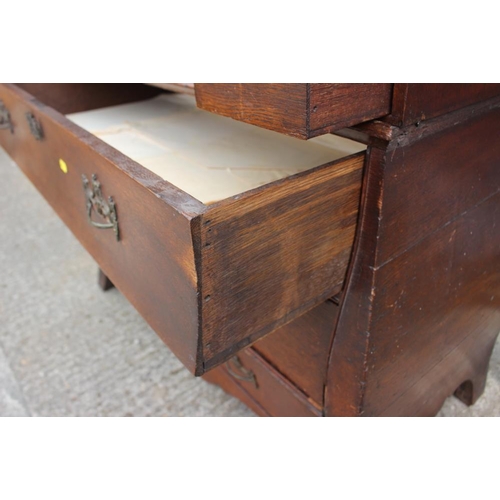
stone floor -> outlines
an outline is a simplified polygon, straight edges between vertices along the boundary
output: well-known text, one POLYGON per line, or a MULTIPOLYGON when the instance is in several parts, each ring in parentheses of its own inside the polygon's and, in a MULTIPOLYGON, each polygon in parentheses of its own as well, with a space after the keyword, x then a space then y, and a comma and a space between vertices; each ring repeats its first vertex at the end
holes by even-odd
MULTIPOLYGON (((2 191, 0 195, 0 416, 254 416, 250 410, 218 388, 193 377, 158 338, 122 295, 115 288, 103 294, 97 286, 97 267, 90 257, 7 155, 0 148, 0 172, 2 180, 2 191)), ((492 362, 486 391, 474 407, 469 408, 451 397, 440 412, 440 416, 500 416, 500 348, 497 344, 492 362)))

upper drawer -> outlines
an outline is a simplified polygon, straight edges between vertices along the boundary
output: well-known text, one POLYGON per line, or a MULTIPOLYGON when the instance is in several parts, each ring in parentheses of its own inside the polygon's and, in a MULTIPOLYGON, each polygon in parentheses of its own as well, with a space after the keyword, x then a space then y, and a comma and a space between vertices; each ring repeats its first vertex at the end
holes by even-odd
POLYGON ((308 83, 306 84, 195 84, 195 93, 198 107, 209 111, 302 139, 307 139, 387 115, 391 111, 392 84, 354 84, 324 83, 318 84, 308 83))
POLYGON ((3 106, 0 142, 105 272, 179 358, 194 374, 201 374, 232 357, 239 350, 341 290, 353 242, 359 201, 364 152, 356 143, 340 142, 336 148, 321 138, 316 146, 197 110, 190 96, 167 95, 156 99, 72 115, 72 121, 15 86, 2 85, 0 91, 3 106), (269 175, 283 176, 283 163, 302 164, 301 172, 270 182, 269 175), (264 182, 262 186, 233 195, 228 177, 235 182, 237 192, 264 182), (160 175, 196 193, 205 203, 165 180, 160 175), (259 172, 264 161, 275 161, 276 170, 259 172), (215 203, 208 203, 207 187, 214 190, 215 203), (334 160, 313 169, 314 162, 324 163, 325 154, 334 160), (244 166, 241 170, 230 168, 232 163, 244 166), (309 155, 301 148, 315 146, 309 155), (95 131, 93 135, 73 122, 95 131), (141 165, 130 158, 141 158, 141 165), (209 167, 195 171, 201 164, 209 167), (261 134, 274 136, 264 140, 261 134), (233 128, 246 128, 234 133, 233 128))

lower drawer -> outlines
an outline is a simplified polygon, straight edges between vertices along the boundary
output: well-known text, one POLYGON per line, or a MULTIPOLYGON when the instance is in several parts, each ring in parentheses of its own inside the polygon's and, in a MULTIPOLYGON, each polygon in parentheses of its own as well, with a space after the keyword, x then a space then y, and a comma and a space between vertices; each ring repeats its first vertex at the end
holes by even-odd
POLYGON ((258 414, 264 416, 287 417, 285 416, 308 417, 321 416, 321 411, 314 403, 305 396, 251 348, 241 352, 234 358, 204 377, 208 381, 218 384, 229 393, 240 399, 258 414))
POLYGON ((305 394, 322 407, 327 373, 330 350, 339 309, 338 305, 329 300, 272 333, 254 344, 253 348, 266 360, 305 394))
MULTIPOLYGON (((198 110, 192 97, 164 96, 162 101, 137 102, 131 108, 118 106, 115 111, 129 124, 146 110, 153 114, 133 130, 138 133, 113 140, 105 139, 117 131, 100 115, 104 141, 98 137, 100 130, 91 133, 15 85, 0 85, 0 144, 16 162, 109 277, 185 365, 198 376, 233 357, 240 350, 337 293, 342 287, 355 233, 365 152, 362 146, 339 139, 340 147, 323 142, 310 144, 198 110), (159 170, 185 174, 195 163, 205 161, 218 176, 217 164, 249 164, 269 158, 302 164, 299 172, 211 203, 200 201, 145 165, 156 164, 157 157, 148 157, 139 163, 133 159, 146 148, 136 138, 161 117, 162 133, 147 144, 166 161, 159 170)), ((80 85, 77 97, 81 103, 106 102, 96 95, 101 87, 80 85)), ((47 85, 40 95, 49 96, 52 104, 72 102, 68 96, 61 96, 66 87, 47 85)), ((199 188, 205 182, 194 176, 194 185, 199 188)))

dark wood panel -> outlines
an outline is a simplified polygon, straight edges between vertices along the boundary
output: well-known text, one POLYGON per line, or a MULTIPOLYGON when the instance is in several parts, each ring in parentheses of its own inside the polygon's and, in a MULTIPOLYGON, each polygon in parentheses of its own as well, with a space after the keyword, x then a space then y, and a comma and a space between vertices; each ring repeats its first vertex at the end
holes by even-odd
MULTIPOLYGON (((470 335, 482 336, 488 340, 494 339, 500 330, 500 232, 494 230, 500 227, 500 195, 491 198, 455 221, 430 236, 399 258, 392 261, 377 272, 376 282, 378 298, 374 302, 371 332, 373 347, 366 360, 370 368, 366 381, 366 392, 364 411, 370 414, 379 414, 396 397, 404 393, 421 377, 440 363, 470 335), (382 335, 388 331, 392 332, 390 336, 382 335)), ((462 363, 467 361, 468 352, 462 352, 462 363)), ((459 386, 455 380, 455 387, 449 387, 449 395, 459 386)))
POLYGON ((162 93, 160 89, 141 84, 75 83, 30 83, 26 84, 16 84, 45 104, 57 110, 61 113, 66 114, 122 104, 150 98, 162 93))
POLYGON ((438 411, 445 398, 465 382, 458 394, 470 404, 482 391, 491 348, 500 328, 500 233, 496 230, 500 225, 500 149, 491 138, 498 135, 499 110, 482 109, 483 114, 461 124, 449 123, 449 128, 426 136, 403 147, 389 145, 389 150, 370 148, 367 163, 367 175, 363 193, 359 231, 354 250, 355 256, 347 281, 347 287, 331 354, 325 404, 327 415, 430 415, 438 411))
POLYGON ((422 84, 394 84, 394 96, 391 115, 387 120, 397 125, 406 125, 429 119, 490 98, 500 95, 500 84, 488 84, 484 83, 464 84, 422 84))
MULTIPOLYGON (((481 309, 496 309, 500 319, 500 296, 497 292, 500 269, 499 248, 500 237, 492 230, 485 230, 485 226, 492 229, 500 225, 500 195, 496 195, 424 239, 417 245, 383 267, 377 273, 377 284, 381 292, 377 301, 374 305, 372 326, 381 330, 389 328, 392 323, 398 325, 398 329, 390 339, 383 339, 371 357, 378 370, 382 371, 389 367, 393 371, 395 356, 404 366, 412 356, 417 355, 423 350, 427 358, 432 359, 432 352, 441 352, 449 342, 447 334, 452 332, 443 332, 422 342, 423 337, 416 334, 419 330, 428 329, 430 323, 438 325, 458 313, 463 321, 468 309, 473 317, 481 317, 481 309)), ((454 338, 458 336, 459 332, 453 332, 454 338)))
POLYGON ((374 271, 378 240, 377 235, 381 221, 380 213, 383 193, 383 176, 386 154, 384 149, 369 147, 367 155, 359 217, 352 257, 345 284, 345 290, 340 305, 339 317, 330 354, 327 376, 327 386, 325 392, 325 415, 330 416, 359 416, 363 409, 365 363, 367 347, 369 347, 372 306, 374 271))
POLYGON ((271 130, 302 138, 307 137, 307 84, 203 84, 197 83, 194 88, 198 107, 202 109, 271 130))
POLYGON ((198 106, 203 109, 268 129, 300 138, 305 139, 387 115, 391 110, 392 84, 342 84, 338 83, 320 84, 288 84, 274 83, 272 84, 195 84, 195 92, 198 106))
POLYGON ((385 183, 388 187, 385 192, 381 214, 383 221, 380 231, 380 242, 376 266, 381 265, 417 242, 427 234, 437 229, 450 220, 500 189, 500 184, 498 179, 500 151, 500 109, 496 109, 486 115, 442 131, 409 145, 389 152, 390 159, 385 168, 385 183))
POLYGON ((326 373, 330 346, 339 308, 331 301, 327 301, 254 344, 253 348, 281 373, 307 395, 314 400, 320 408, 323 404, 324 388, 326 381, 326 373))
POLYGON ((202 221, 201 261, 203 280, 203 329, 205 333, 204 359, 208 370, 259 338, 300 315, 340 291, 351 253, 358 212, 364 153, 360 153, 313 170, 296 175, 275 183, 271 189, 259 189, 209 207, 202 221))

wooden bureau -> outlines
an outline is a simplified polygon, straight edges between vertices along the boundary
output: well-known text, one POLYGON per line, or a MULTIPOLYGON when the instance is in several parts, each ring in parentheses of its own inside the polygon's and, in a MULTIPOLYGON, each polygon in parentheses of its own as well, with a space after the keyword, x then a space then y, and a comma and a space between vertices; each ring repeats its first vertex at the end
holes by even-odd
POLYGON ((190 371, 220 385, 263 416, 376 416, 435 415, 451 393, 472 405, 484 388, 490 354, 500 328, 500 84, 196 84, 190 87, 183 84, 7 84, 0 86, 0 142, 100 266, 102 289, 115 284, 190 371))

